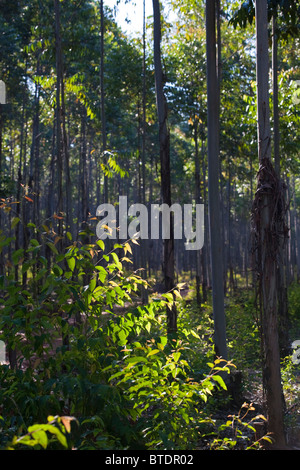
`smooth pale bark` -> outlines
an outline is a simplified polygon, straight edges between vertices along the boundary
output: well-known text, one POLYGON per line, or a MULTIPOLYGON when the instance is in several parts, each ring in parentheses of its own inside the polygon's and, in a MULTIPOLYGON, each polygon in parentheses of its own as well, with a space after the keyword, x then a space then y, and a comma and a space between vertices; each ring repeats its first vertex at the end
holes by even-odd
MULTIPOLYGON (((145 166, 146 152, 146 19, 145 0, 143 0, 143 51, 142 80, 142 141, 141 162, 142 166, 141 183, 141 202, 146 206, 146 170, 145 166)), ((142 276, 146 281, 147 277, 147 259, 148 241, 143 239, 141 241, 141 264, 143 269, 142 276)), ((141 297, 144 304, 148 304, 148 290, 142 286, 141 293, 141 297)))
POLYGON ((206 0, 206 40, 207 62, 207 95, 208 117, 208 184, 209 206, 210 240, 212 281, 213 310, 214 320, 214 336, 215 352, 217 356, 227 359, 226 326, 224 306, 223 262, 222 230, 220 213, 219 174, 219 110, 218 81, 216 61, 216 19, 215 2, 210 0, 206 0))
MULTIPOLYGON (((170 134, 167 121, 168 117, 167 102, 164 93, 164 83, 165 79, 162 68, 161 57, 161 30, 160 9, 159 0, 153 0, 154 26, 154 54, 155 76, 156 98, 159 129, 160 160, 161 166, 161 186, 162 202, 171 207, 171 186, 170 163, 170 134)), ((166 293, 170 291, 174 288, 174 230, 172 217, 171 215, 170 230, 170 237, 164 240, 164 262, 163 266, 165 286, 166 293)), ((175 307, 168 311, 168 329, 169 333, 177 331, 177 313, 175 307)))
POLYGON ((81 219, 80 221, 82 230, 85 230, 88 226, 88 216, 89 212, 88 203, 88 180, 87 169, 88 171, 87 164, 87 144, 86 140, 87 138, 86 134, 87 116, 86 109, 82 106, 81 117, 81 149, 80 153, 81 165, 81 174, 80 178, 81 192, 81 219))
MULTIPOLYGON (((202 292, 203 302, 207 302, 207 297, 208 277, 209 279, 208 270, 208 266, 209 262, 208 257, 208 239, 207 228, 204 232, 204 244, 201 250, 201 256, 202 278, 202 292)), ((203 189, 204 216, 204 226, 207 227, 209 226, 208 220, 207 205, 207 194, 206 175, 205 152, 205 147, 203 138, 202 137, 201 151, 202 167, 203 189)))
POLYGON ((280 174, 280 164, 279 143, 280 139, 279 132, 279 119, 278 96, 278 51, 277 28, 277 23, 276 18, 277 17, 273 16, 272 21, 272 60, 273 98, 273 119, 274 133, 273 131, 274 139, 274 160, 275 170, 279 177, 280 174))
POLYGON ((146 19, 145 0, 143 0, 143 66, 142 70, 143 78, 142 101, 142 111, 143 115, 142 122, 142 201, 144 205, 146 202, 146 171, 145 167, 146 151, 146 19))
MULTIPOLYGON (((56 57, 56 152, 57 174, 57 201, 56 210, 60 217, 63 212, 63 185, 62 181, 63 169, 62 134, 61 123, 61 88, 62 66, 61 36, 60 19, 60 13, 59 2, 58 0, 54 0, 55 22, 55 35, 56 57)), ((62 236, 62 224, 61 219, 58 219, 58 234, 62 236)))
MULTIPOLYGON (((33 206, 30 205, 27 209, 27 218, 26 222, 32 222, 38 225, 38 210, 37 203, 39 198, 38 183, 38 166, 39 162, 40 142, 40 85, 36 84, 35 88, 34 103, 34 113, 32 131, 32 140, 30 156, 29 169, 28 186, 34 195, 33 200, 33 206), (30 215, 30 209, 33 209, 30 215)), ((40 72, 40 61, 38 57, 36 72, 36 75, 39 76, 40 72)))
MULTIPOLYGON (((17 190, 16 199, 19 203, 16 208, 16 215, 19 219, 21 216, 21 190, 22 178, 23 178, 22 174, 23 156, 25 152, 26 146, 25 136, 27 124, 26 119, 26 104, 27 106, 26 97, 26 78, 24 81, 24 89, 22 109, 21 127, 20 136, 20 153, 19 158, 18 173, 17 190)), ((15 251, 19 250, 20 244, 20 224, 17 224, 15 231, 15 251)), ((15 280, 18 281, 19 277, 19 269, 18 264, 15 268, 15 280)), ((25 77, 27 74, 27 60, 26 58, 25 77)))
POLYGON ((274 227, 273 222, 274 210, 278 210, 274 203, 275 193, 278 189, 278 179, 271 162, 271 137, 268 83, 269 71, 267 0, 256 0, 255 5, 256 31, 256 56, 257 94, 257 126, 259 165, 258 180, 256 196, 257 207, 256 218, 258 233, 258 266, 260 278, 260 290, 262 302, 262 317, 263 382, 267 407, 268 431, 271 432, 277 447, 285 446, 283 414, 283 398, 281 385, 280 360, 278 334, 277 289, 277 268, 276 257, 278 247, 274 238, 274 227))
MULTIPOLYGON (((200 165, 198 145, 198 131, 199 123, 197 118, 195 118, 194 132, 195 154, 195 200, 197 205, 201 203, 200 180, 200 165)), ((196 295, 197 305, 200 306, 201 304, 200 281, 201 281, 200 274, 201 276, 201 255, 200 250, 197 250, 196 255, 196 295)))

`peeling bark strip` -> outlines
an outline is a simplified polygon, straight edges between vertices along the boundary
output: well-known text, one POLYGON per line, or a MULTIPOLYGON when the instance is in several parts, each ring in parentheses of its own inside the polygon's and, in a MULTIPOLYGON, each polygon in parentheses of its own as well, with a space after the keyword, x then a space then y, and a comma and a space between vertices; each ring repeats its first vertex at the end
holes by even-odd
POLYGON ((261 162, 257 179, 257 189, 252 210, 252 220, 253 252, 255 260, 255 269, 257 276, 257 292, 261 307, 261 328, 264 392, 266 399, 269 432, 273 433, 277 445, 284 445, 283 406, 280 367, 280 357, 278 331, 277 267, 282 261, 280 257, 282 243, 288 232, 285 222, 286 211, 284 194, 285 188, 279 179, 269 159, 265 157, 261 162))
POLYGON ((288 228, 286 225, 285 219, 287 208, 285 202, 285 192, 286 188, 283 182, 279 179, 271 162, 267 157, 261 161, 257 177, 257 188, 252 208, 252 224, 253 246, 252 250, 255 258, 255 268, 258 275, 259 282, 261 285, 261 278, 264 271, 266 257, 269 257, 278 264, 281 261, 279 257, 281 244, 288 234, 288 228), (263 251, 263 245, 265 245, 265 249, 263 251))

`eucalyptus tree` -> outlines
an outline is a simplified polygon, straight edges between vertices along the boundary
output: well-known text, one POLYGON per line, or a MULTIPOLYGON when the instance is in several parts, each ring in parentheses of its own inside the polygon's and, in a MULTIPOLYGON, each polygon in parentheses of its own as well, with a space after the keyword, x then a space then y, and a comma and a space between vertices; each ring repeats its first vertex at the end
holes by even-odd
MULTIPOLYGON (((104 23, 104 9, 103 0, 100 0, 100 20, 101 24, 100 33, 100 76, 101 110, 101 117, 102 139, 102 153, 105 161, 106 161, 107 141, 106 119, 105 104, 105 93, 104 70, 104 60, 105 56, 104 43, 105 28, 104 23)), ((108 183, 106 174, 104 177, 104 200, 108 203, 108 183)))
POLYGON ((216 54, 216 9, 215 2, 206 0, 206 42, 207 64, 207 121, 208 171, 209 212, 210 234, 211 260, 214 325, 214 334, 215 352, 219 356, 227 360, 226 322, 225 320, 224 299, 223 272, 223 247, 221 235, 221 219, 219 193, 219 106, 217 65, 216 54))
MULTIPOLYGON (((182 184, 185 199, 190 203, 191 197, 191 177, 193 181, 193 188, 192 197, 196 204, 205 203, 205 218, 207 217, 206 198, 207 191, 205 174, 206 158, 206 80, 205 57, 205 33, 204 20, 189 19, 184 5, 173 4, 178 10, 178 22, 168 52, 167 60, 169 85, 168 92, 170 119, 173 129, 172 138, 176 147, 173 151, 177 153, 177 159, 180 158, 179 146, 176 140, 177 135, 185 135, 187 149, 183 153, 183 167, 190 166, 195 176, 193 176, 178 167, 177 173, 181 178, 175 177, 175 190, 176 194, 182 184), (186 158, 187 153, 193 153, 193 158, 186 158)), ((205 224, 205 241, 202 249, 197 251, 190 268, 196 269, 196 296, 199 307, 202 300, 207 301, 207 277, 206 273, 207 255, 207 224, 205 224), (200 288, 202 279, 202 295, 200 288)), ((181 192, 180 199, 184 198, 181 192)), ((201 10, 204 16, 203 7, 201 10)))
MULTIPOLYGON (((280 138, 281 120, 285 112, 284 108, 280 105, 280 117, 279 114, 279 102, 278 95, 279 91, 278 82, 279 65, 278 48, 281 42, 294 41, 299 34, 300 3, 299 0, 283 2, 276 0, 268 0, 268 21, 272 21, 270 36, 272 39, 272 95, 273 99, 272 103, 273 129, 273 159, 276 172, 281 179, 280 185, 284 185, 286 158, 283 148, 289 144, 290 138, 280 138)), ((281 354, 284 358, 289 352, 288 324, 289 324, 288 302, 287 285, 288 287, 287 233, 285 230, 285 223, 282 219, 282 226, 278 227, 278 231, 284 235, 281 237, 280 252, 277 258, 278 305, 280 320, 280 336, 281 354)), ((246 27, 248 23, 252 24, 255 16, 254 1, 251 1, 243 3, 239 9, 234 13, 230 21, 236 26, 237 24, 244 28, 246 27)), ((288 210, 287 217, 291 217, 288 210)), ((282 202, 288 206, 288 202, 282 202)), ((287 195, 290 189, 287 188, 287 195)))
POLYGON ((277 223, 284 218, 284 209, 280 195, 281 190, 278 177, 271 162, 271 136, 268 79, 269 75, 268 32, 267 0, 256 0, 255 7, 256 29, 256 63, 257 85, 257 115, 258 153, 260 166, 257 181, 257 189, 253 213, 256 234, 257 264, 260 281, 260 287, 262 307, 261 317, 262 315, 263 383, 266 397, 268 424, 268 429, 272 434, 278 448, 284 447, 286 443, 284 429, 283 408, 280 367, 280 359, 278 329, 277 278, 277 260, 280 244, 280 236, 277 223))
MULTIPOLYGON (((154 58, 155 74, 156 96, 157 110, 159 130, 160 158, 161 170, 161 181, 162 203, 171 207, 171 186, 170 163, 170 133, 168 125, 168 110, 166 98, 164 91, 165 78, 162 66, 161 53, 161 24, 159 0, 153 0, 154 26, 154 58)), ((163 267, 165 287, 166 292, 170 292, 175 287, 174 280, 174 227, 172 213, 170 213, 170 236, 164 240, 164 256, 163 267)), ((171 333, 177 331, 177 314, 175 306, 168 311, 168 331, 171 333)))

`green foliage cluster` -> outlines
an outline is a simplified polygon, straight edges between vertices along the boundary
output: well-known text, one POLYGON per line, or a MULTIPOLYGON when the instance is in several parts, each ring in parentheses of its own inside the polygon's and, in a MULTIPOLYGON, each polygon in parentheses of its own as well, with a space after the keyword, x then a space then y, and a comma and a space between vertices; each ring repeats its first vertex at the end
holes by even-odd
MULTIPOLYGON (((211 448, 219 450, 229 450, 234 449, 237 445, 239 440, 244 439, 248 441, 247 433, 252 432, 256 434, 256 429, 255 425, 263 423, 266 419, 263 415, 259 414, 249 418, 249 413, 256 410, 251 404, 244 403, 237 415, 229 415, 227 422, 219 426, 219 435, 213 441, 211 448)), ((271 435, 266 434, 250 443, 246 446, 246 450, 252 450, 259 449, 262 443, 262 442, 267 442, 272 443, 272 439, 271 435)))
MULTIPOLYGON (((71 241, 63 252, 58 251, 56 244, 47 242, 54 257, 51 265, 42 254, 45 246, 37 238, 32 238, 28 249, 15 251, 12 256, 14 267, 0 281, 0 339, 6 343, 8 351, 17 351, 17 363, 14 369, 6 365, 0 365, 0 405, 1 449, 41 449, 72 448, 80 450, 106 449, 191 449, 215 425, 206 407, 216 391, 226 389, 226 377, 233 365, 220 360, 213 361, 212 348, 205 346, 210 333, 209 322, 206 331, 204 324, 195 328, 180 294, 180 284, 175 296, 179 306, 179 328, 176 336, 168 336, 166 329, 166 309, 170 308, 174 298, 169 293, 153 299, 146 306, 137 303, 140 286, 147 287, 147 283, 135 273, 129 275, 125 268, 131 248, 131 243, 117 244, 107 253, 103 241, 86 245, 71 241), (15 280, 15 266, 27 273, 27 286, 15 280)), ((2 245, 10 243, 6 238, 2 245)))

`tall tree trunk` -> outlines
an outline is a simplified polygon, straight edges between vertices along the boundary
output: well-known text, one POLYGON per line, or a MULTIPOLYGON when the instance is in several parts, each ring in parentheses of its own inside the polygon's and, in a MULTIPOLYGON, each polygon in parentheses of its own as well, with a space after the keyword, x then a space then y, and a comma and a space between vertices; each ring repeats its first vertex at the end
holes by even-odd
MULTIPOLYGON (((20 146, 19 163, 18 170, 17 191, 16 198, 18 203, 16 210, 18 218, 21 218, 21 203, 22 205, 21 196, 22 172, 23 158, 24 152, 26 149, 26 137, 25 139, 26 133, 27 122, 25 125, 26 117, 26 96, 27 92, 26 85, 26 81, 25 79, 24 87, 24 91, 22 109, 21 127, 20 136, 20 146)), ((19 250, 20 242, 20 224, 17 224, 16 228, 15 237, 15 251, 19 250)), ((15 280, 18 281, 19 277, 19 267, 16 263, 15 270, 15 280)), ((25 76, 27 76, 27 60, 26 58, 25 76)))
POLYGON ((300 232, 299 219, 299 215, 297 211, 296 197, 295 190, 295 178, 293 175, 292 181, 293 201, 294 210, 295 228, 295 235, 296 255, 296 261, 297 271, 296 269, 297 277, 297 282, 299 282, 300 276, 300 232))
MULTIPOLYGON (((51 159, 49 173, 49 180, 47 196, 46 215, 47 224, 50 230, 51 224, 51 220, 54 214, 55 201, 54 200, 54 194, 57 192, 54 190, 55 186, 55 171, 56 149, 56 120, 57 116, 56 109, 54 109, 53 116, 53 120, 51 152, 51 159)), ((48 262, 48 268, 50 272, 50 265, 53 253, 49 246, 47 244, 45 248, 46 258, 48 262)))
MULTIPOLYGON (((30 191, 30 198, 32 197, 33 202, 23 201, 23 247, 25 251, 28 247, 29 239, 30 235, 30 231, 26 225, 30 222, 36 224, 38 202, 37 201, 39 196, 38 191, 37 172, 39 153, 40 139, 39 135, 40 121, 40 87, 38 82, 35 87, 34 104, 34 112, 32 128, 32 137, 30 153, 29 168, 29 174, 27 175, 25 170, 23 175, 24 181, 26 176, 28 179, 28 187, 30 191)), ((27 271, 25 270, 23 274, 23 284, 25 285, 27 281, 27 271)), ((39 59, 38 57, 37 62, 36 74, 39 75, 40 66, 39 65, 39 59)), ((25 260, 27 255, 25 253, 25 260)), ((23 169, 26 166, 25 163, 23 169)))
MULTIPOLYGON (((106 123, 105 100, 104 72, 104 35, 105 31, 104 20, 104 9, 103 0, 100 0, 100 13, 101 17, 100 22, 100 84, 101 106, 101 115, 102 145, 102 149, 103 161, 105 165, 106 163, 107 138, 106 131, 106 123)), ((104 175, 104 202, 108 204, 108 179, 107 175, 104 175)))
MULTIPOLYGON (((0 196, 1 194, 1 190, 2 182, 1 177, 2 179, 2 145, 3 137, 2 139, 3 131, 3 120, 2 103, 0 103, 0 196)), ((3 250, 0 250, 0 275, 4 275, 4 261, 3 250)), ((2 211, 0 208, 0 227, 2 227, 2 211)))
MULTIPOLYGON (((195 155, 195 200, 196 204, 201 204, 200 178, 200 162, 199 158, 198 139, 198 134, 199 122, 196 116, 195 118, 194 131, 195 155)), ((200 290, 201 278, 201 255, 200 250, 196 250, 196 296, 197 304, 200 308, 201 302, 201 294, 200 290)))
MULTIPOLYGON (((37 211, 37 200, 39 196, 38 194, 37 181, 37 171, 39 152, 40 136, 39 138, 40 120, 40 85, 37 83, 35 87, 34 106, 34 113, 32 131, 32 140, 30 158, 29 167, 28 186, 34 196, 33 199, 34 200, 32 218, 31 222, 36 223, 37 211)), ((40 71, 39 57, 37 60, 37 65, 36 74, 39 75, 40 71)))
MULTIPOLYGON (((69 181, 68 168, 68 162, 66 137, 65 124, 64 94, 63 73, 63 59, 61 35, 60 12, 60 7, 59 0, 54 0, 55 24, 56 54, 56 70, 57 78, 56 101, 56 147, 57 163, 58 185, 58 201, 57 210, 59 219, 58 220, 58 235, 63 238, 63 230, 62 219, 64 207, 63 202, 63 186, 62 182, 64 165, 63 157, 65 156, 66 169, 67 173, 66 184, 68 185, 69 181)), ((63 332, 62 335, 63 346, 69 349, 69 337, 68 332, 63 332)), ((69 320, 64 315, 62 312, 62 322, 63 324, 69 320)), ((60 250, 62 250, 63 244, 61 240, 58 244, 60 250)), ((69 209, 68 205, 69 203, 67 195, 67 209, 69 209)))
POLYGON ((63 74, 61 80, 61 100, 62 122, 62 144, 64 161, 65 183, 65 191, 66 201, 65 205, 66 219, 66 226, 73 236, 75 235, 73 226, 72 195, 72 186, 70 170, 69 140, 68 138, 66 126, 66 113, 65 102, 64 81, 63 74))
MULTIPOLYGON (((142 150, 141 154, 142 172, 141 179, 142 183, 141 194, 141 200, 142 204, 146 205, 146 171, 145 167, 146 151, 146 21, 145 0, 143 0, 143 48, 142 85, 142 150)), ((147 262, 148 240, 142 239, 141 242, 141 262, 143 270, 142 272, 142 276, 145 280, 147 277, 147 262)), ((141 293, 142 300, 145 305, 148 301, 148 290, 142 286, 141 293)))
POLYGON ((256 56, 257 94, 257 124, 259 167, 256 196, 253 213, 257 235, 258 271, 260 282, 261 303, 263 367, 263 383, 266 399, 268 426, 268 431, 272 433, 276 447, 285 447, 285 441, 283 415, 283 397, 281 384, 279 344, 278 335, 277 274, 277 260, 279 249, 277 226, 273 221, 283 218, 283 207, 277 202, 280 189, 278 177, 271 163, 271 137, 268 87, 269 67, 268 44, 268 7, 267 0, 256 0, 255 5, 256 31, 256 56))
POLYGON ((85 230, 88 226, 88 216, 89 212, 88 203, 88 190, 87 183, 88 185, 87 162, 87 148, 86 127, 86 123, 87 115, 84 107, 81 114, 81 153, 80 157, 81 163, 81 174, 80 179, 82 180, 78 183, 81 185, 81 211, 78 212, 81 214, 81 219, 80 221, 82 230, 85 230))
POLYGON ((214 324, 214 336, 215 352, 217 356, 227 359, 226 328, 224 305, 223 262, 223 242, 221 236, 222 231, 221 222, 219 191, 219 100, 217 91, 218 89, 218 80, 216 64, 216 10, 214 1, 206 0, 206 41, 207 63, 207 95, 208 117, 208 183, 209 205, 210 241, 211 253, 212 287, 214 324))
POLYGON ((272 60, 273 98, 273 108, 274 144, 274 164, 276 173, 280 176, 280 164, 279 143, 280 139, 279 134, 279 120, 278 97, 278 51, 277 28, 277 22, 275 13, 272 18, 272 60))
POLYGON ((208 229, 209 223, 208 223, 207 200, 206 174, 205 153, 204 136, 203 125, 202 123, 202 133, 201 131, 202 137, 201 151, 202 165, 203 191, 204 216, 204 225, 205 229, 204 234, 204 242, 203 246, 201 250, 201 256, 202 278, 202 294, 203 302, 207 301, 208 274, 208 246, 207 248, 208 242, 208 229))
POLYGON ((146 17, 145 4, 145 0, 143 0, 143 65, 142 74, 143 78, 142 89, 142 116, 143 114, 142 121, 142 203, 145 204, 146 202, 146 171, 145 167, 146 163, 145 161, 146 157, 146 17))
MULTIPOLYGON (((63 74, 62 69, 61 31, 60 24, 60 13, 59 0, 54 0, 55 22, 55 33, 56 55, 56 95, 56 152, 57 174, 57 205, 56 210, 58 217, 62 217, 64 207, 63 206, 63 154, 62 131, 61 123, 62 119, 61 112, 61 82, 63 74)), ((58 218, 58 235, 62 237, 62 219, 58 218)))
MULTIPOLYGON (((277 277, 278 287, 277 291, 278 295, 278 302, 280 350, 281 356, 283 358, 290 353, 289 349, 288 320, 288 298, 287 291, 286 268, 287 263, 285 245, 286 240, 284 236, 279 249, 279 262, 277 268, 277 277)), ((277 12, 274 12, 272 19, 272 76, 273 98, 273 122, 274 154, 274 166, 279 179, 280 179, 280 150, 279 146, 280 142, 279 123, 278 90, 278 61, 277 18, 277 12)))
MULTIPOLYGON (((154 24, 154 55, 155 75, 156 97, 157 109, 159 128, 160 157, 161 169, 161 182, 162 202, 171 207, 171 185, 170 162, 170 134, 168 126, 168 115, 167 102, 164 93, 164 83, 165 79, 162 68, 161 55, 161 24, 159 0, 153 0, 154 24)), ((164 271, 165 290, 168 292, 174 288, 174 230, 172 212, 170 215, 170 237, 164 240, 164 263, 163 267, 164 271)), ((176 308, 168 309, 168 333, 177 332, 177 315, 176 308)))
MULTIPOLYGON (((68 139, 66 127, 65 91, 64 90, 64 72, 63 55, 61 35, 60 12, 59 0, 54 0, 55 12, 55 26, 56 48, 56 62, 57 84, 56 96, 57 100, 56 106, 57 112, 57 134, 56 138, 57 150, 58 187, 58 206, 57 213, 61 212, 60 216, 65 212, 66 228, 74 235, 72 214, 71 189, 70 165, 69 160, 69 152, 68 139), (65 177, 65 188, 63 188, 62 177, 64 173, 65 177), (62 202, 65 197, 65 204, 62 202)), ((59 226, 59 235, 62 236, 62 224, 60 221, 59 226)))

